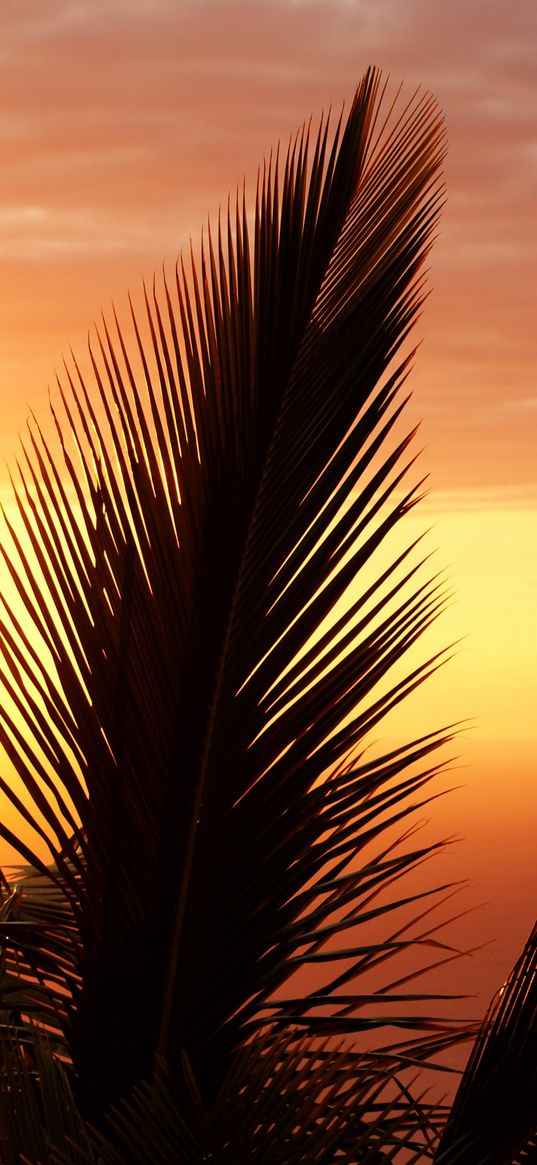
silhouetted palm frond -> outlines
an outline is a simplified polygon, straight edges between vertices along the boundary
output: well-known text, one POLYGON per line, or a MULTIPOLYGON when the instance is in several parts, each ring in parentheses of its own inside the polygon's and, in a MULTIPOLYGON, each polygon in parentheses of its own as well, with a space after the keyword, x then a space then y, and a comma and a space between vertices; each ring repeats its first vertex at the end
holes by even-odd
POLYGON ((479 1161, 486 1165, 517 1165, 534 1160, 536 1152, 537 1122, 537 925, 532 931, 521 955, 508 978, 491 1004, 476 1040, 466 1069, 461 1081, 439 1148, 439 1163, 457 1159, 462 1163, 479 1161))
POLYGON ((0 833, 32 868, 5 890, 2 1001, 8 1047, 30 1048, 37 1025, 48 1034, 41 1069, 21 1060, 19 1092, 48 1072, 52 1090, 69 1086, 87 1132, 77 1158, 137 1162, 136 1144, 151 1140, 154 1161, 207 1159, 277 1161, 387 1161, 403 1146, 411 1153, 431 1153, 442 1110, 410 1096, 410 1077, 466 1032, 442 1017, 442 998, 413 988, 419 967, 454 957, 432 908, 454 890, 403 882, 437 847, 414 841, 413 813, 430 798, 429 783, 443 765, 434 756, 452 735, 448 727, 374 758, 363 750, 371 732, 439 663, 440 656, 394 671, 443 606, 442 586, 425 574, 416 547, 391 552, 389 535, 420 498, 421 483, 407 485, 409 436, 396 436, 410 356, 402 348, 423 302, 423 268, 441 200, 442 121, 431 98, 418 96, 384 114, 379 74, 367 72, 344 124, 298 133, 283 164, 272 159, 262 172, 251 217, 242 198, 202 247, 199 258, 145 297, 145 326, 133 313, 133 352, 118 321, 100 326, 90 347, 94 386, 72 361, 52 405, 57 443, 30 422, 16 494, 23 536, 7 515, 13 546, 3 554, 40 647, 7 599, 1 646, 8 700, 2 711, 4 744, 26 792, 21 800, 6 780, 2 789, 27 821, 24 839, 0 824, 0 833))

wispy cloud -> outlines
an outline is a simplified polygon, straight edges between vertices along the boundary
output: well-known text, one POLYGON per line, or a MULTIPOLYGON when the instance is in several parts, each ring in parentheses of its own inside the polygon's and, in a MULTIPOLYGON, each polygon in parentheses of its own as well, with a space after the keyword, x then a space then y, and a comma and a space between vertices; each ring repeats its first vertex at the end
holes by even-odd
MULTIPOLYGON (((114 255, 138 250, 146 256, 149 244, 155 242, 156 233, 154 228, 149 230, 148 225, 135 219, 131 223, 127 212, 123 222, 114 214, 105 208, 81 207, 72 210, 64 208, 39 206, 0 207, 0 260, 9 260, 18 262, 45 263, 64 257, 75 262, 88 254, 114 255)), ((162 244, 167 243, 167 233, 163 231, 162 244)))
POLYGON ((533 510, 537 505, 537 479, 526 483, 517 485, 507 484, 501 487, 493 486, 455 488, 448 490, 433 490, 423 502, 420 516, 426 520, 427 514, 450 513, 448 514, 490 511, 500 512, 533 510))
POLYGON ((446 114, 449 142, 446 174, 449 199, 432 261, 433 295, 428 304, 422 334, 427 335, 414 377, 436 464, 450 472, 441 432, 458 431, 458 446, 448 452, 452 464, 472 478, 479 460, 487 474, 494 472, 495 450, 475 440, 494 423, 516 481, 529 476, 532 381, 537 358, 534 318, 537 238, 534 223, 534 197, 537 174, 535 47, 537 40, 537 5, 531 0, 508 6, 501 0, 374 0, 232 0, 49 0, 3 0, 0 51, 0 334, 21 332, 21 367, 29 348, 28 317, 38 316, 38 283, 31 275, 32 264, 50 272, 50 296, 68 295, 70 320, 77 301, 83 323, 96 312, 95 297, 132 283, 132 271, 149 274, 163 257, 174 258, 180 247, 244 176, 252 187, 261 151, 289 134, 310 111, 331 105, 338 113, 368 62, 376 63, 410 89, 419 84, 433 91, 446 114), (18 322, 12 291, 22 288, 18 322))

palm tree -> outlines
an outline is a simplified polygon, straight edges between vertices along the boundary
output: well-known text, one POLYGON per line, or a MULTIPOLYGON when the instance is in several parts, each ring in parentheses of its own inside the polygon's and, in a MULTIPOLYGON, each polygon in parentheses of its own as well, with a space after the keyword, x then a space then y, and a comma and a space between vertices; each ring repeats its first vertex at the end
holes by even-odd
MULTIPOLYGON (((2 778, 3 792, 26 821, 24 836, 0 826, 25 863, 2 883, 2 1033, 0 1139, 5 1165, 96 1162, 118 1165, 218 1162, 386 1162, 401 1150, 411 1159, 439 1151, 446 1162, 484 1143, 475 1113, 487 1103, 487 1048, 502 1038, 512 1057, 510 1018, 488 1020, 452 1114, 421 1092, 415 1074, 475 1029, 444 1017, 441 997, 425 990, 418 976, 454 956, 436 909, 455 889, 403 881, 438 847, 414 841, 413 815, 428 799, 452 730, 448 726, 373 757, 365 750, 370 733, 441 661, 438 655, 393 676, 393 671, 443 607, 442 583, 427 576, 416 545, 390 555, 390 534, 419 499, 423 482, 407 484, 410 436, 396 437, 410 355, 403 348, 423 300, 423 266, 442 201, 443 121, 430 97, 387 108, 379 73, 367 71, 345 123, 300 131, 281 166, 277 157, 262 170, 252 216, 242 195, 188 265, 145 295, 145 327, 132 310, 133 353, 117 318, 97 329, 90 348, 94 388, 73 358, 51 406, 56 438, 30 421, 16 490, 23 535, 6 516, 11 542, 2 550, 26 618, 5 598, 1 641, 7 699, 2 711, 4 745, 25 791, 2 778)), ((499 1106, 510 1077, 503 1067, 495 1079, 499 1106)), ((527 971, 518 968, 504 998, 517 991, 527 971)), ((516 1002, 531 1044, 533 1018, 516 1002)))

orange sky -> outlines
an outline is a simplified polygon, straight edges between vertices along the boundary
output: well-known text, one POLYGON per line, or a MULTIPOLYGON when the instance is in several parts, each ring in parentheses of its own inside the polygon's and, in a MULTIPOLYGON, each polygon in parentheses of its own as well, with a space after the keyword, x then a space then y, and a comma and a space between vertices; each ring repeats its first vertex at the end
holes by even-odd
MULTIPOLYGON (((44 415, 48 383, 69 347, 83 351, 87 327, 112 298, 124 312, 127 286, 136 291, 164 258, 172 266, 179 248, 245 175, 251 189, 261 155, 280 137, 283 142, 308 114, 347 101, 367 63, 375 63, 398 80, 432 89, 446 114, 450 146, 446 170, 448 202, 431 262, 431 295, 416 334, 423 341, 412 378, 412 417, 422 417, 423 471, 430 471, 433 495, 417 522, 436 525, 431 537, 451 575, 457 599, 434 635, 436 644, 466 635, 458 658, 389 729, 396 735, 473 715, 476 726, 463 744, 466 768, 455 776, 467 787, 435 810, 437 832, 461 832, 467 839, 450 860, 456 875, 474 879, 469 902, 490 901, 492 906, 471 923, 479 939, 497 938, 494 955, 483 956, 474 973, 486 996, 497 986, 537 913, 534 841, 537 824, 537 733, 536 510, 537 364, 535 195, 537 183, 537 5, 527 0, 294 0, 3 0, 0 51, 0 461, 12 456, 29 407, 44 415)), ((6 470, 2 470, 0 489, 5 498, 6 470)))

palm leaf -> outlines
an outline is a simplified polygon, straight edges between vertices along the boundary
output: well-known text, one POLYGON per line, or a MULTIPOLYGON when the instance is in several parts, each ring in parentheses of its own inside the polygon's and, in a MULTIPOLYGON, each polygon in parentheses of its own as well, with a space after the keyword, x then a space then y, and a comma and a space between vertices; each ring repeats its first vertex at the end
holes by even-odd
POLYGON ((12 882, 4 887, 0 909, 0 939, 2 943, 2 957, 0 967, 0 1005, 5 1012, 8 1031, 15 1031, 21 1043, 33 1044, 33 1031, 40 1025, 53 1035, 64 1056, 68 1054, 65 1035, 69 1014, 69 1001, 80 987, 78 929, 72 905, 52 869, 43 874, 27 866, 11 873, 12 882), (29 1031, 24 1019, 32 1020, 29 1031))
MULTIPOLYGON (((389 535, 420 497, 422 483, 407 485, 410 436, 396 437, 410 355, 402 349, 423 302, 423 268, 441 200, 442 120, 430 98, 418 96, 384 116, 380 75, 366 73, 345 124, 298 133, 283 164, 271 160, 260 175, 253 222, 242 199, 202 245, 199 257, 145 296, 145 327, 133 310, 134 354, 118 321, 102 323, 89 347, 94 387, 72 357, 52 408, 57 443, 31 421, 15 490, 24 537, 6 516, 13 546, 2 550, 19 599, 41 642, 39 650, 6 600, 2 643, 5 677, 14 710, 2 709, 4 743, 27 793, 24 804, 5 781, 3 790, 48 846, 48 863, 4 825, 0 832, 34 868, 25 891, 25 928, 3 927, 7 1002, 19 960, 23 959, 28 995, 18 1011, 52 1027, 70 1059, 79 1109, 99 1127, 111 1105, 127 1104, 133 1088, 155 1090, 164 1072, 180 1080, 186 1055, 204 1111, 216 1105, 239 1053, 266 1027, 284 1041, 358 1037, 370 1077, 356 1079, 366 1101, 385 1078, 431 1058, 461 1033, 432 1011, 428 995, 410 991, 409 951, 433 965, 454 955, 429 912, 453 887, 399 891, 399 882, 436 848, 412 844, 411 814, 431 797, 426 787, 443 767, 432 755, 452 737, 450 727, 372 759, 363 750, 371 730, 440 664, 440 655, 389 676, 443 607, 442 584, 425 576, 415 547, 389 554, 389 535), (39 919, 33 932, 35 879, 47 879, 69 920, 39 919), (315 974, 320 963, 329 970, 321 987, 295 990, 299 973, 315 974), (374 970, 378 987, 360 990, 358 980, 374 970), (382 1031, 394 1028, 402 1037, 382 1047, 382 1031), (407 969, 385 970, 400 955, 407 969)), ((364 1101, 355 1119, 376 1119, 364 1101)))
POLYGON ((439 1148, 439 1162, 454 1160, 479 1162, 485 1165, 513 1165, 534 1159, 537 1134, 537 927, 534 927, 523 950, 510 975, 493 1000, 484 1019, 458 1090, 439 1148))
POLYGON ((260 1037, 241 1052, 222 1088, 217 1104, 205 1113, 187 1062, 184 1066, 183 1090, 178 1090, 176 1078, 162 1081, 157 1091, 153 1088, 136 1089, 131 1100, 110 1116, 114 1142, 101 1135, 95 1138, 95 1151, 103 1155, 103 1165, 143 1165, 147 1144, 151 1142, 154 1165, 165 1165, 174 1159, 197 1165, 211 1155, 222 1163, 242 1161, 315 1163, 332 1161, 336 1152, 340 1161, 370 1160, 373 1165, 383 1165, 398 1148, 422 1156, 436 1140, 438 1112, 431 1106, 416 1104, 395 1078, 383 1072, 380 1087, 371 1063, 339 1048, 289 1035, 282 1039, 260 1037), (274 1092, 281 1098, 275 1122, 274 1092), (365 1110, 371 1114, 368 1123, 362 1119, 365 1110))
POLYGON ((76 1165, 81 1153, 91 1153, 91 1143, 73 1096, 68 1075, 61 1061, 41 1033, 35 1029, 30 1050, 20 1044, 17 1037, 3 1037, 1 1048, 0 1087, 0 1147, 3 1165, 58 1165, 60 1158, 66 1165, 76 1165))

